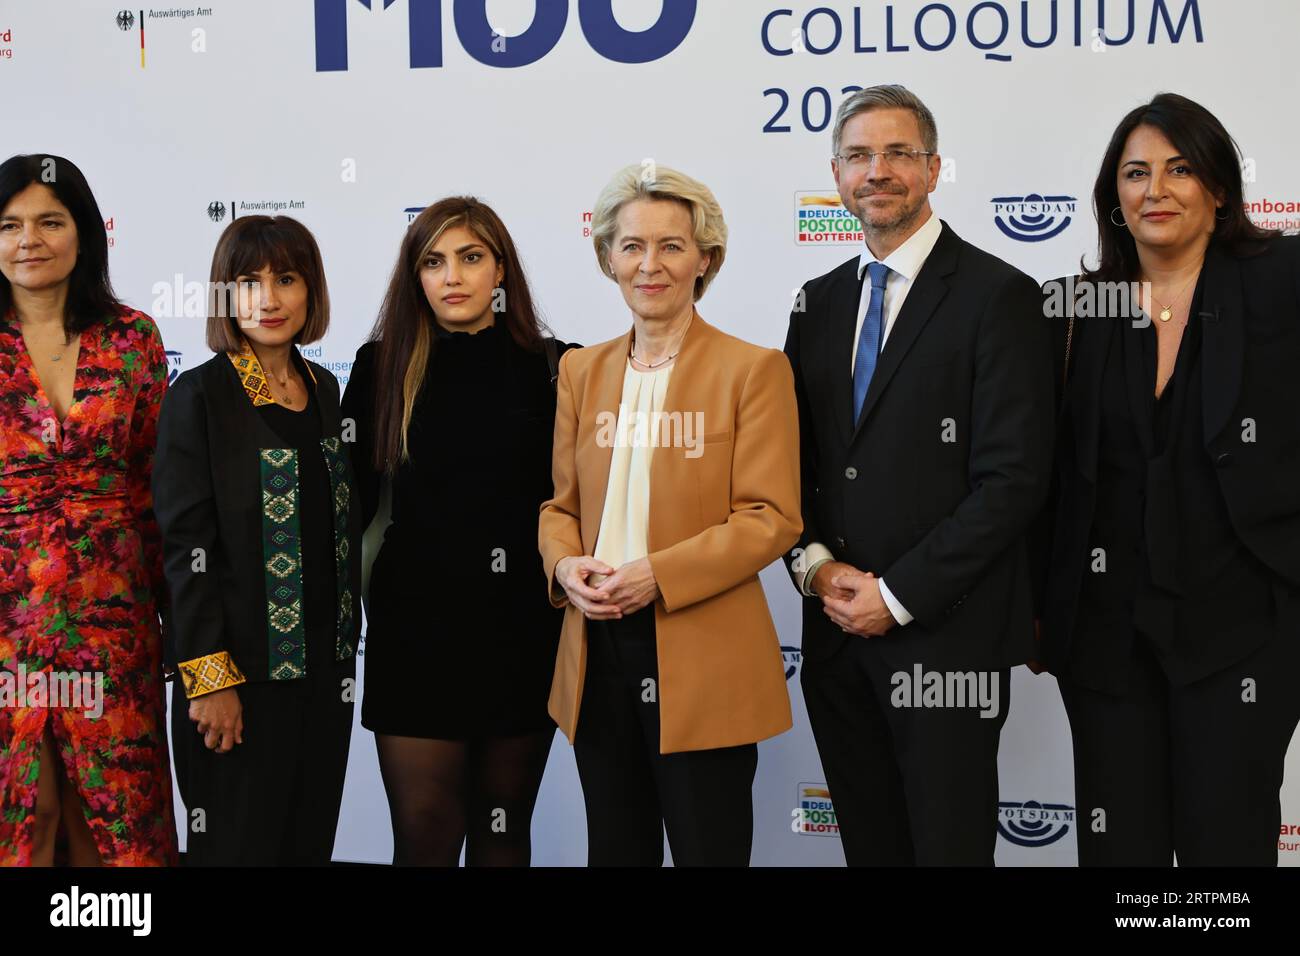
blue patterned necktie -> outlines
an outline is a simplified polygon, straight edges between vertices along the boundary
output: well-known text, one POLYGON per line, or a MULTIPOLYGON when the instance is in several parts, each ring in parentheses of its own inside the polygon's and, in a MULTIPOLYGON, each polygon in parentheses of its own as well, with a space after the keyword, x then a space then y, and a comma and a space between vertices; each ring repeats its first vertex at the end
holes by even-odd
POLYGON ((871 262, 866 266, 871 282, 869 303, 859 337, 853 374, 854 423, 858 421, 873 374, 876 367, 882 329, 883 300, 886 282, 891 270, 881 262, 871 262))

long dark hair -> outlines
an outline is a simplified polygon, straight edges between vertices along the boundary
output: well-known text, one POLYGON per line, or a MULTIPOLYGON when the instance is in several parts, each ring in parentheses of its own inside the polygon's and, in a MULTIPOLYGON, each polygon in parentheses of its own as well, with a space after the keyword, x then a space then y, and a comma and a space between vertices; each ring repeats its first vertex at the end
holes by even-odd
POLYGON ((375 446, 374 467, 392 474, 400 462, 408 460, 407 435, 414 407, 436 347, 435 316, 419 280, 421 264, 429 249, 448 228, 464 225, 488 246, 504 270, 501 286, 505 295, 504 324, 515 342, 527 350, 541 352, 546 327, 536 310, 521 261, 511 237, 500 217, 487 205, 472 197, 448 197, 424 209, 408 227, 379 315, 369 339, 376 342, 375 446))
MULTIPOLYGON (((65 158, 48 154, 15 155, 0 164, 0 210, 4 209, 17 194, 33 184, 46 185, 71 214, 78 234, 79 252, 70 278, 64 318, 64 333, 70 337, 119 312, 122 306, 112 288, 108 272, 108 245, 104 220, 87 180, 77 166, 65 158)), ((13 306, 13 291, 7 278, 0 274, 0 316, 6 315, 13 306)))
POLYGON ((1210 245, 1220 245, 1239 257, 1262 253, 1265 242, 1279 234, 1256 226, 1245 213, 1240 148, 1222 124, 1209 110, 1192 100, 1174 93, 1159 93, 1151 101, 1130 111, 1115 129, 1099 170, 1092 197, 1099 235, 1098 266, 1090 271, 1084 263, 1082 273, 1092 280, 1123 282, 1135 280, 1140 272, 1136 243, 1126 226, 1114 224, 1110 216, 1119 203, 1117 180, 1123 149, 1131 133, 1142 124, 1157 128, 1190 163, 1193 173, 1212 194, 1223 197, 1226 219, 1217 219, 1210 245))

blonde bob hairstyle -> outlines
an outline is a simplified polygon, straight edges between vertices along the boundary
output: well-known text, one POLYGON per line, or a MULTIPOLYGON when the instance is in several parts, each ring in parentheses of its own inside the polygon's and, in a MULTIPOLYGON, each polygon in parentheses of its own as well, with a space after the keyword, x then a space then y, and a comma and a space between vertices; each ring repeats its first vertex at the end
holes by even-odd
POLYGON ((699 301, 721 267, 725 258, 728 232, 720 206, 713 194, 704 184, 676 170, 648 162, 638 165, 630 165, 617 172, 600 193, 593 211, 591 228, 593 243, 599 267, 605 276, 616 280, 609 267, 609 258, 617 232, 619 212, 627 204, 640 199, 678 202, 688 208, 691 215, 693 238, 702 255, 710 256, 709 267, 695 282, 693 299, 699 301))

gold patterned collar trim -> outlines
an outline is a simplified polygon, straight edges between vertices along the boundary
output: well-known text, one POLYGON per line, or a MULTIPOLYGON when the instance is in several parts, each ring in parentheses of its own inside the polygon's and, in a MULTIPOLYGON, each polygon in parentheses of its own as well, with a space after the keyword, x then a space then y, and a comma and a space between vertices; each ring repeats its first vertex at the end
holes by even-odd
MULTIPOLYGON (((227 355, 233 366, 249 399, 255 407, 270 404, 276 404, 263 370, 247 339, 241 339, 241 349, 237 352, 228 352, 227 355)), ((308 362, 307 370, 315 387, 317 381, 308 362)))

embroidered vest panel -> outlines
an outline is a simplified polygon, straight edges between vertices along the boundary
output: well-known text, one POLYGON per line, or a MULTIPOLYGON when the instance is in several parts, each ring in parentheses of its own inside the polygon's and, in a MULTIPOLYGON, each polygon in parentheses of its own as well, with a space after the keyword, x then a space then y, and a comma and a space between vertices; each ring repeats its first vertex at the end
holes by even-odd
MULTIPOLYGON (((297 449, 270 448, 260 450, 259 463, 262 498, 262 535, 267 615, 268 667, 270 680, 292 680, 306 675, 306 648, 303 600, 301 522, 298 496, 299 476, 297 449)), ((335 659, 341 661, 352 657, 355 651, 351 636, 355 620, 354 598, 350 581, 351 557, 348 531, 352 500, 347 459, 338 436, 320 440, 331 484, 337 591, 335 659)), ((250 401, 255 406, 274 403, 257 356, 245 340, 240 351, 229 356, 250 401)), ((315 376, 307 366, 315 387, 315 376)))
POLYGON ((354 610, 350 579, 350 549, 348 527, 352 496, 348 476, 348 465, 338 437, 322 439, 321 444, 328 467, 333 497, 333 521, 335 541, 337 604, 336 660, 345 660, 355 652, 350 638, 352 631, 354 610))
POLYGON ((269 679, 288 680, 304 676, 306 647, 302 608, 302 561, 299 512, 297 502, 298 476, 298 457, 295 449, 261 449, 259 462, 262 496, 262 516, 264 571, 267 605, 269 679))

